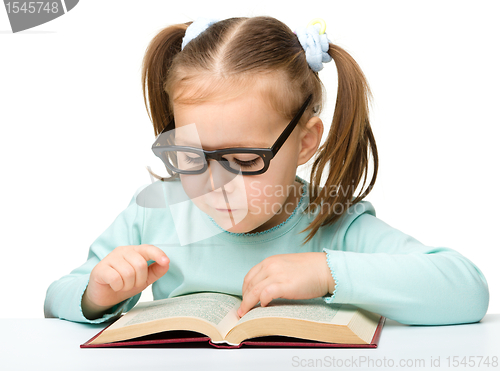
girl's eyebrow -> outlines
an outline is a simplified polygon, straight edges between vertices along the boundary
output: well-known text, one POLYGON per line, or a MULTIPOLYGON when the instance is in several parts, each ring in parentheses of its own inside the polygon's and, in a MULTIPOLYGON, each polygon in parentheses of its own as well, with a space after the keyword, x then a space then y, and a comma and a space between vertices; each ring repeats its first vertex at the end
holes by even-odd
MULTIPOLYGON (((229 146, 221 146, 217 147, 203 146, 201 147, 207 150, 211 150, 227 148, 269 148, 269 144, 257 143, 250 143, 250 145, 247 141, 247 143, 239 143, 233 144, 229 146)), ((189 140, 183 140, 183 138, 182 138, 175 144, 180 145, 190 146, 192 147, 199 148, 200 147, 200 143, 194 143, 189 140)))
POLYGON ((207 150, 211 150, 227 148, 267 148, 267 146, 263 145, 259 145, 244 143, 246 144, 236 144, 229 146, 220 146, 216 148, 215 147, 211 147, 203 146, 203 148, 207 150))

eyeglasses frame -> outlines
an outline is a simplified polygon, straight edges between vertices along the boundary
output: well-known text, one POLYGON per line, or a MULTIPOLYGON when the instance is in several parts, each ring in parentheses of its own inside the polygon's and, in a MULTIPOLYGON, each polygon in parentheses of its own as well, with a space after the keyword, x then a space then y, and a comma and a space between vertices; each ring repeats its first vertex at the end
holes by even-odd
POLYGON ((158 136, 151 148, 154 154, 161 159, 164 164, 172 171, 176 173, 193 175, 204 173, 208 168, 208 160, 212 159, 215 160, 227 170, 235 174, 240 174, 240 170, 231 168, 222 156, 229 154, 240 153, 246 153, 255 154, 261 157, 264 162, 264 166, 261 170, 255 171, 241 171, 241 175, 258 175, 267 171, 271 160, 275 157, 279 150, 293 131, 309 104, 312 98, 312 93, 306 100, 297 113, 284 130, 275 142, 270 148, 249 148, 245 147, 239 148, 237 147, 213 150, 206 150, 189 146, 169 145, 161 146, 159 142, 160 135, 163 134, 170 125, 167 126, 158 136), (195 153, 199 155, 204 154, 205 160, 203 168, 199 170, 181 170, 171 167, 168 160, 164 161, 161 154, 170 149, 174 149, 179 151, 183 151, 195 153))

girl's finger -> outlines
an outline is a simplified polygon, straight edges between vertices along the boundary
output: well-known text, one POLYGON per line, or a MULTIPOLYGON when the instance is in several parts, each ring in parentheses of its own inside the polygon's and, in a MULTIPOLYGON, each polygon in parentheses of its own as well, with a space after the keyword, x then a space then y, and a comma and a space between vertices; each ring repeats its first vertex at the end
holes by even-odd
POLYGON ((253 276, 247 283, 245 291, 242 292, 242 296, 246 295, 253 290, 253 288, 261 282, 268 278, 270 275, 270 271, 264 268, 261 268, 260 270, 256 272, 253 276))
POLYGON ((124 291, 129 291, 134 287, 135 283, 135 270, 130 263, 127 262, 123 256, 120 256, 107 264, 115 269, 119 273, 123 280, 124 284, 121 290, 124 291))
POLYGON ((262 307, 264 307, 268 305, 273 299, 275 299, 279 298, 283 296, 283 289, 282 291, 283 284, 281 283, 275 282, 268 285, 261 291, 260 298, 260 302, 262 307))
POLYGON ((161 265, 166 265, 169 263, 169 259, 165 253, 165 252, 156 246, 152 245, 145 244, 141 245, 134 246, 134 250, 138 252, 146 261, 150 260, 154 260, 156 262, 161 265))
POLYGON ((269 277, 254 286, 254 288, 246 293, 243 297, 243 299, 237 312, 240 317, 245 314, 259 302, 261 295, 262 290, 273 283, 272 279, 269 277))
POLYGON ((135 250, 132 250, 127 254, 122 257, 134 268, 135 272, 135 287, 137 288, 141 287, 146 284, 148 276, 148 266, 147 262, 144 257, 135 250))
POLYGON ((244 292, 248 290, 247 289, 249 284, 252 280, 255 275, 262 269, 263 265, 262 261, 249 270, 244 278, 242 289, 242 293, 246 293, 244 292))
POLYGON ((115 292, 119 291, 123 288, 124 284, 123 280, 120 274, 112 267, 108 265, 108 266, 105 267, 100 275, 100 279, 96 279, 96 282, 100 284, 106 284, 110 286, 115 292))
POLYGON ((169 265, 160 265, 156 262, 152 264, 148 267, 147 286, 148 284, 148 286, 156 281, 160 278, 168 271, 169 267, 169 265))

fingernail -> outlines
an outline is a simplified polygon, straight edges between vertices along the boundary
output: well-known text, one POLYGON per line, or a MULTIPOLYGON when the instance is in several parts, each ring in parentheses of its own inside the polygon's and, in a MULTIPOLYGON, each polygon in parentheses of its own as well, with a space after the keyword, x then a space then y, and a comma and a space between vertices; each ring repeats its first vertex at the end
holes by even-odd
POLYGON ((168 260, 168 258, 166 257, 162 257, 161 260, 162 263, 166 263, 168 260))
POLYGON ((241 311, 240 307, 237 311, 238 316, 242 317, 241 316, 241 311))

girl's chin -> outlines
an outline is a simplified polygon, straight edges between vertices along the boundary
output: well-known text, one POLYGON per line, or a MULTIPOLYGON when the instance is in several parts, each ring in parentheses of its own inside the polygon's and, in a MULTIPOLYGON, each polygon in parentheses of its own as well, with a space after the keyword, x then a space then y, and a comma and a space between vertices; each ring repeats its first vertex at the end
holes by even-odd
POLYGON ((247 221, 240 221, 238 224, 233 216, 233 218, 217 216, 211 216, 214 220, 220 227, 229 232, 236 233, 249 233, 257 227, 249 225, 247 221))
POLYGON ((225 210, 221 210, 215 209, 204 204, 202 210, 206 213, 223 229, 229 232, 236 233, 250 233, 258 227, 255 223, 251 223, 248 219, 250 212, 245 212, 245 210, 235 210, 231 212, 225 210))
POLYGON ((223 220, 222 221, 214 218, 214 219, 220 227, 229 232, 236 233, 248 233, 248 231, 252 229, 250 228, 245 228, 243 224, 244 223, 232 224, 231 221, 223 220))

